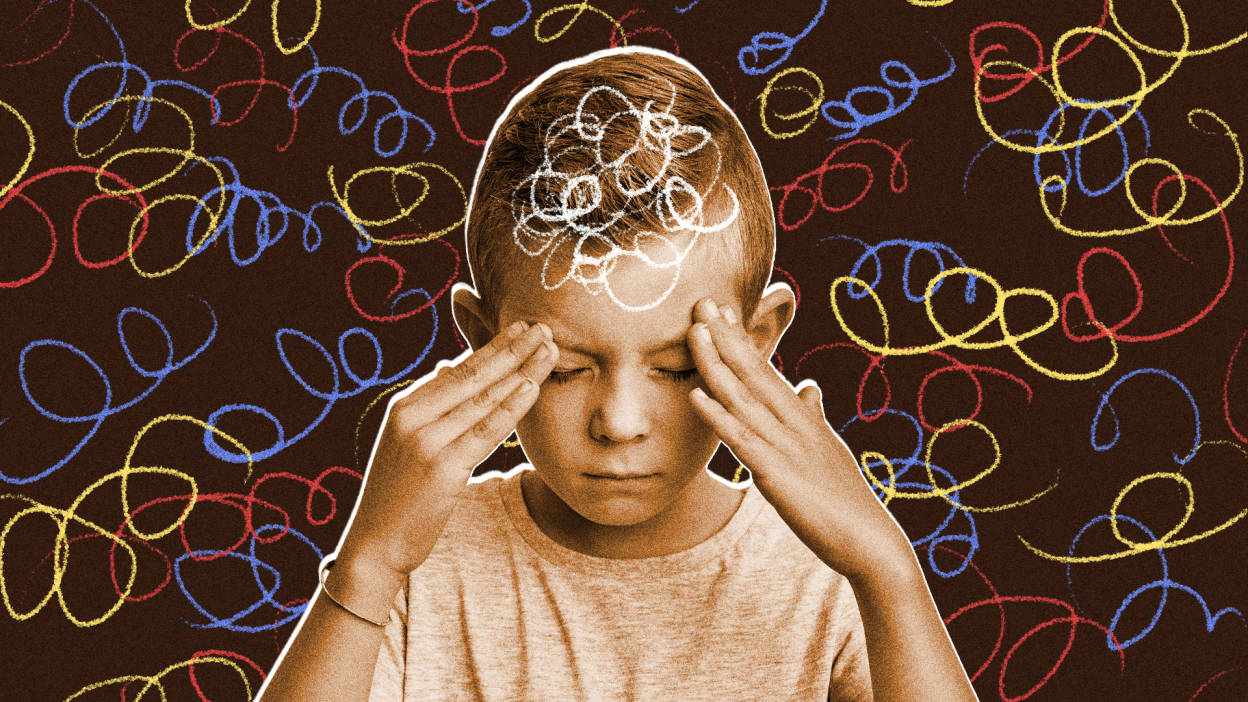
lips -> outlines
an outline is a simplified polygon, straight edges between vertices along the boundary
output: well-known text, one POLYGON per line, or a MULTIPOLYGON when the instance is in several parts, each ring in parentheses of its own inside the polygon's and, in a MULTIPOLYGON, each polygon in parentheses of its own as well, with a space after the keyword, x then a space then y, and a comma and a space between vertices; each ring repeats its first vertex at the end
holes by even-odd
POLYGON ((600 479, 619 480, 634 480, 658 476, 657 473, 646 474, 636 473, 623 474, 609 473, 586 473, 587 476, 600 479))

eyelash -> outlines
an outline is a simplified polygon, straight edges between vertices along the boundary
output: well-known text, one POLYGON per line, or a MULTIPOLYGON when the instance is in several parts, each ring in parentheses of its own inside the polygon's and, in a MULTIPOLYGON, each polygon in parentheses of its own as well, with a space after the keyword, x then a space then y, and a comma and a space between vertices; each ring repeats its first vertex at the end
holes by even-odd
POLYGON ((685 382, 694 378, 698 372, 696 367, 683 370, 675 370, 659 369, 660 374, 667 378, 676 382, 685 382))
MULTIPOLYGON (((697 373, 697 368, 689 368, 691 369, 680 370, 658 369, 658 372, 667 379, 679 383, 686 382, 692 379, 697 373)), ((557 384, 563 384, 569 382, 577 375, 586 369, 577 369, 566 371, 551 371, 548 379, 557 384)))
POLYGON ((576 369, 578 370, 564 371, 551 371, 547 379, 557 384, 561 384, 569 382, 573 377, 583 369, 576 369))

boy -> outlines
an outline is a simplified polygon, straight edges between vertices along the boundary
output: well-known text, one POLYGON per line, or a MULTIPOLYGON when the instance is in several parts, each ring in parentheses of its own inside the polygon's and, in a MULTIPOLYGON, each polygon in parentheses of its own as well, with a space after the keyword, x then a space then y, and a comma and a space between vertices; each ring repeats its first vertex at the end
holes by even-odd
POLYGON ((264 700, 872 700, 975 700, 906 537, 872 493, 847 449, 826 423, 814 384, 794 390, 766 363, 796 310, 790 289, 767 285, 774 252, 774 224, 762 169, 740 125, 695 68, 655 50, 610 50, 552 69, 512 102, 491 135, 474 187, 466 239, 475 289, 457 285, 452 297, 456 322, 474 349, 390 402, 361 496, 335 562, 263 692, 264 700), (533 467, 469 484, 469 474, 514 428, 533 467), (722 439, 752 472, 752 486, 731 486, 704 469, 722 439))

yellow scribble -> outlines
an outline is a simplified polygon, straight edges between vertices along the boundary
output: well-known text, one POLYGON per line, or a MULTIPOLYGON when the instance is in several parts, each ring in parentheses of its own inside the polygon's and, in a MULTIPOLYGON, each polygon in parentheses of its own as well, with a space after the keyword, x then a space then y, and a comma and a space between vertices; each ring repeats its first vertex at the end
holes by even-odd
POLYGON ((782 139, 800 135, 812 126, 819 117, 819 113, 825 96, 824 87, 818 75, 807 69, 799 67, 791 67, 776 74, 769 80, 762 93, 758 96, 760 120, 764 131, 773 138, 782 139), (809 116, 808 120, 794 131, 777 133, 768 125, 767 112, 768 101, 773 91, 783 90, 795 90, 806 94, 811 100, 810 105, 799 111, 786 115, 776 115, 776 119, 787 121, 809 116), (808 76, 814 80, 817 86, 817 94, 801 86, 776 86, 777 81, 786 76, 794 73, 808 76))
POLYGON ((921 346, 893 347, 890 343, 889 317, 882 300, 867 282, 851 276, 840 276, 831 285, 831 306, 838 323, 853 342, 871 353, 882 356, 915 355, 924 354, 951 346, 971 350, 983 350, 1008 347, 1030 367, 1050 377, 1063 380, 1084 380, 1096 377, 1108 371, 1118 360, 1117 343, 1111 335, 1106 335, 1113 351, 1110 360, 1100 368, 1086 373, 1073 373, 1054 370, 1042 366, 1021 349, 1020 343, 1053 327, 1060 317, 1059 307, 1055 298, 1048 292, 1037 288, 1018 288, 1007 291, 991 276, 977 269, 966 267, 958 267, 944 270, 929 281, 924 294, 924 306, 929 321, 942 340, 921 346), (992 312, 965 332, 955 335, 949 334, 937 318, 933 308, 932 297, 936 286, 952 275, 972 276, 989 284, 995 292, 996 301, 992 312), (836 290, 843 284, 849 289, 856 285, 866 291, 875 303, 882 321, 884 338, 883 345, 877 345, 865 339, 853 330, 845 320, 837 300, 836 290), (1034 328, 1018 334, 1011 333, 1006 320, 1005 305, 1010 298, 1020 296, 1036 297, 1043 300, 1050 306, 1050 315, 1047 320, 1034 328), (993 341, 973 342, 968 340, 996 321, 1001 332, 1001 338, 993 341))
POLYGON ((198 419, 185 415, 167 414, 151 420, 135 435, 121 468, 97 480, 81 492, 67 509, 53 508, 21 494, 0 494, 0 500, 11 499, 31 504, 11 518, 0 532, 0 596, 9 615, 20 621, 33 617, 56 595, 61 608, 67 619, 79 627, 93 626, 107 620, 120 609, 133 588, 138 568, 137 557, 132 547, 118 535, 78 515, 78 509, 89 496, 102 486, 116 479, 120 480, 120 495, 125 527, 138 539, 149 541, 161 538, 181 526, 192 511, 198 496, 197 484, 192 476, 184 472, 164 467, 131 466, 132 459, 141 440, 148 430, 160 423, 172 421, 190 422, 226 440, 247 455, 248 465, 244 483, 250 479, 252 467, 251 455, 244 445, 224 432, 198 419), (80 619, 71 612, 61 585, 69 566, 70 542, 68 531, 71 520, 124 548, 130 559, 129 577, 118 598, 104 614, 89 620, 80 619), (51 517, 58 527, 53 554, 53 579, 49 590, 33 608, 25 612, 17 612, 12 603, 4 570, 5 545, 12 528, 27 515, 45 514, 51 517), (185 481, 189 487, 186 507, 172 524, 154 533, 144 533, 134 525, 128 493, 130 475, 153 474, 168 475, 185 481))
POLYGON ((397 167, 381 166, 363 169, 350 176, 344 183, 340 193, 334 178, 332 164, 328 169, 328 177, 333 196, 350 221, 364 238, 376 244, 389 245, 403 245, 423 243, 440 237, 457 228, 466 220, 468 197, 461 182, 447 169, 439 164, 428 162, 418 162, 397 167), (364 230, 363 226, 385 226, 407 217, 422 204, 429 192, 430 186, 428 179, 416 171, 417 168, 434 168, 449 177, 458 189, 462 202, 461 215, 453 224, 435 232, 419 237, 390 240, 375 238, 364 230), (406 206, 399 205, 399 213, 385 219, 367 220, 356 214, 349 204, 349 189, 358 177, 372 173, 390 173, 392 191, 398 204, 397 177, 402 174, 416 179, 422 183, 422 192, 413 203, 406 206))

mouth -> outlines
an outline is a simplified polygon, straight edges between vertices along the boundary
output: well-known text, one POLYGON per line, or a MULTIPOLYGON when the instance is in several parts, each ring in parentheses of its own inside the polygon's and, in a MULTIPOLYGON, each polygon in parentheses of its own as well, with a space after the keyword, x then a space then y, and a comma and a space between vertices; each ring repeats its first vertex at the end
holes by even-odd
POLYGON ((647 474, 643 473, 584 473, 587 477, 604 481, 628 482, 637 481, 641 481, 657 477, 659 473, 651 473, 647 474))

